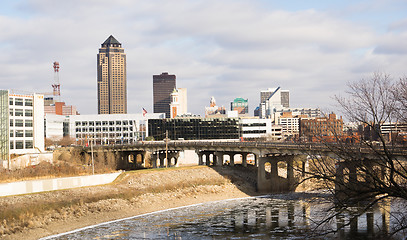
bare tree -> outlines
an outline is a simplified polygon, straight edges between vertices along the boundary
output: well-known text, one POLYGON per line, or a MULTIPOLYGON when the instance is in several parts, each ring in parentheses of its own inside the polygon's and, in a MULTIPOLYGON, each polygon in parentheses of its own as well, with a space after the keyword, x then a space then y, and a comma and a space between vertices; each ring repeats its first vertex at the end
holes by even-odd
MULTIPOLYGON (((319 224, 327 223, 345 212, 353 216, 343 226, 351 224, 353 217, 357 218, 366 210, 370 209, 378 203, 388 199, 400 199, 407 200, 407 151, 395 141, 385 135, 382 130, 383 125, 387 123, 402 123, 407 121, 407 78, 402 78, 396 83, 388 75, 376 73, 369 79, 364 79, 348 84, 349 88, 345 96, 334 96, 337 102, 343 111, 344 116, 350 121, 359 123, 373 131, 377 139, 366 139, 362 136, 355 142, 351 143, 343 140, 343 133, 332 131, 332 135, 336 138, 334 142, 321 141, 331 154, 330 157, 320 157, 327 154, 315 152, 311 158, 308 179, 317 179, 328 189, 332 191, 336 210, 319 224), (364 207, 355 209, 355 204, 364 207)), ((402 215, 398 217, 399 224, 393 228, 392 235, 407 228, 406 216, 402 215)), ((398 131, 393 133, 397 135, 398 131)))
POLYGON ((75 143, 75 140, 72 138, 68 136, 66 136, 64 137, 58 141, 58 145, 63 146, 69 146, 75 143))

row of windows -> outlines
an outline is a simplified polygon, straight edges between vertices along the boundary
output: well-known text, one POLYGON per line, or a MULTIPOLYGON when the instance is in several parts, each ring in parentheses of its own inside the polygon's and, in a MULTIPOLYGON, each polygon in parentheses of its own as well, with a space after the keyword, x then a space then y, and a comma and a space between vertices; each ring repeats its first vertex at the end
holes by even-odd
POLYGON ((33 121, 31 120, 27 120, 26 118, 25 122, 23 119, 14 119, 16 120, 10 119, 10 127, 25 127, 23 126, 28 127, 32 127, 33 125, 33 121))
POLYGON ((250 123, 248 124, 244 124, 241 126, 246 127, 253 127, 266 126, 266 123, 250 123))
POLYGON ((119 125, 133 125, 133 121, 124 120, 122 121, 82 121, 84 122, 76 121, 75 124, 77 126, 98 126, 119 125))
POLYGON ((32 117, 33 115, 33 110, 31 109, 26 109, 25 111, 22 109, 10 109, 10 116, 21 116, 32 117))
POLYGON ((33 147, 33 141, 31 140, 21 141, 23 140, 19 140, 17 141, 10 141, 10 149, 32 149, 33 147))
POLYGON ((10 131, 10 137, 33 137, 33 131, 31 130, 18 130, 14 131, 10 131))
POLYGON ((9 98, 9 105, 24 106, 33 106, 33 99, 14 98, 9 98))
MULTIPOLYGON (((94 138, 125 138, 129 137, 131 138, 133 137, 133 133, 111 133, 107 134, 95 134, 94 138)), ((87 138, 91 139, 93 137, 91 137, 87 134, 83 134, 77 133, 76 136, 77 139, 82 138, 86 139, 87 138)))
POLYGON ((243 134, 257 134, 266 133, 266 130, 252 130, 248 131, 243 131, 243 134))
POLYGON ((93 128, 94 127, 87 128, 83 127, 85 128, 76 128, 75 132, 94 132, 96 129, 96 132, 101 132, 101 131, 105 132, 110 131, 110 132, 119 131, 133 131, 133 127, 127 128, 129 127, 122 127, 124 128, 118 127, 102 127, 104 128, 99 127, 93 128))

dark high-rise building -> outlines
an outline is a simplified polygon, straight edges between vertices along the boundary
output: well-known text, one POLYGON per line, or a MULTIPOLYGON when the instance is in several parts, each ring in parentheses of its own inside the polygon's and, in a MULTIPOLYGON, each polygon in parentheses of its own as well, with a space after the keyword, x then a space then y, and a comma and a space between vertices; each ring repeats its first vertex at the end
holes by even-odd
POLYGON ((171 100, 170 96, 173 91, 176 87, 176 76, 174 75, 170 75, 166 72, 163 73, 159 75, 153 75, 153 112, 156 113, 165 113, 167 118, 171 117, 170 116, 170 106, 171 100))
POLYGON ((98 90, 98 114, 123 114, 127 113, 126 67, 126 56, 120 42, 118 42, 111 34, 106 41, 102 43, 97 56, 97 70, 98 78, 97 76, 98 90))

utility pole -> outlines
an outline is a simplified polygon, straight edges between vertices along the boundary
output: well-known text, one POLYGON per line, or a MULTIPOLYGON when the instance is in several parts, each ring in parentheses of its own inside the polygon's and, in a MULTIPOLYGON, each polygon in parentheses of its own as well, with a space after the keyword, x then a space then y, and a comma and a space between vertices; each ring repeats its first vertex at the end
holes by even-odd
POLYGON ((168 161, 168 130, 166 130, 166 136, 165 140, 166 144, 166 166, 168 169, 168 164, 169 166, 168 161))
POLYGON ((93 145, 93 141, 91 141, 91 153, 92 167, 92 175, 94 175, 94 160, 93 145))

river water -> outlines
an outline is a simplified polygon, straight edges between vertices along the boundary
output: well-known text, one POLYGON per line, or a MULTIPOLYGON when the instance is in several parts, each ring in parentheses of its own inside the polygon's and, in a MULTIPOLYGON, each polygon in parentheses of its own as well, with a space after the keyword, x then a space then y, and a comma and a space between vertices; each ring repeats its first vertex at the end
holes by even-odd
MULTIPOLYGON (((380 204, 362 215, 336 234, 321 235, 315 228, 320 221, 335 213, 330 202, 330 195, 321 193, 291 193, 287 194, 275 194, 267 196, 213 202, 172 209, 101 224, 45 239, 189 239, 330 239, 376 239, 381 233, 391 231, 393 224, 398 220, 391 216, 390 212, 403 215, 405 210, 400 203, 395 204, 388 202, 380 204)), ((350 216, 343 213, 320 227, 324 232, 336 229, 338 225, 348 222, 350 216)), ((403 238, 400 233, 395 239, 403 238)))

